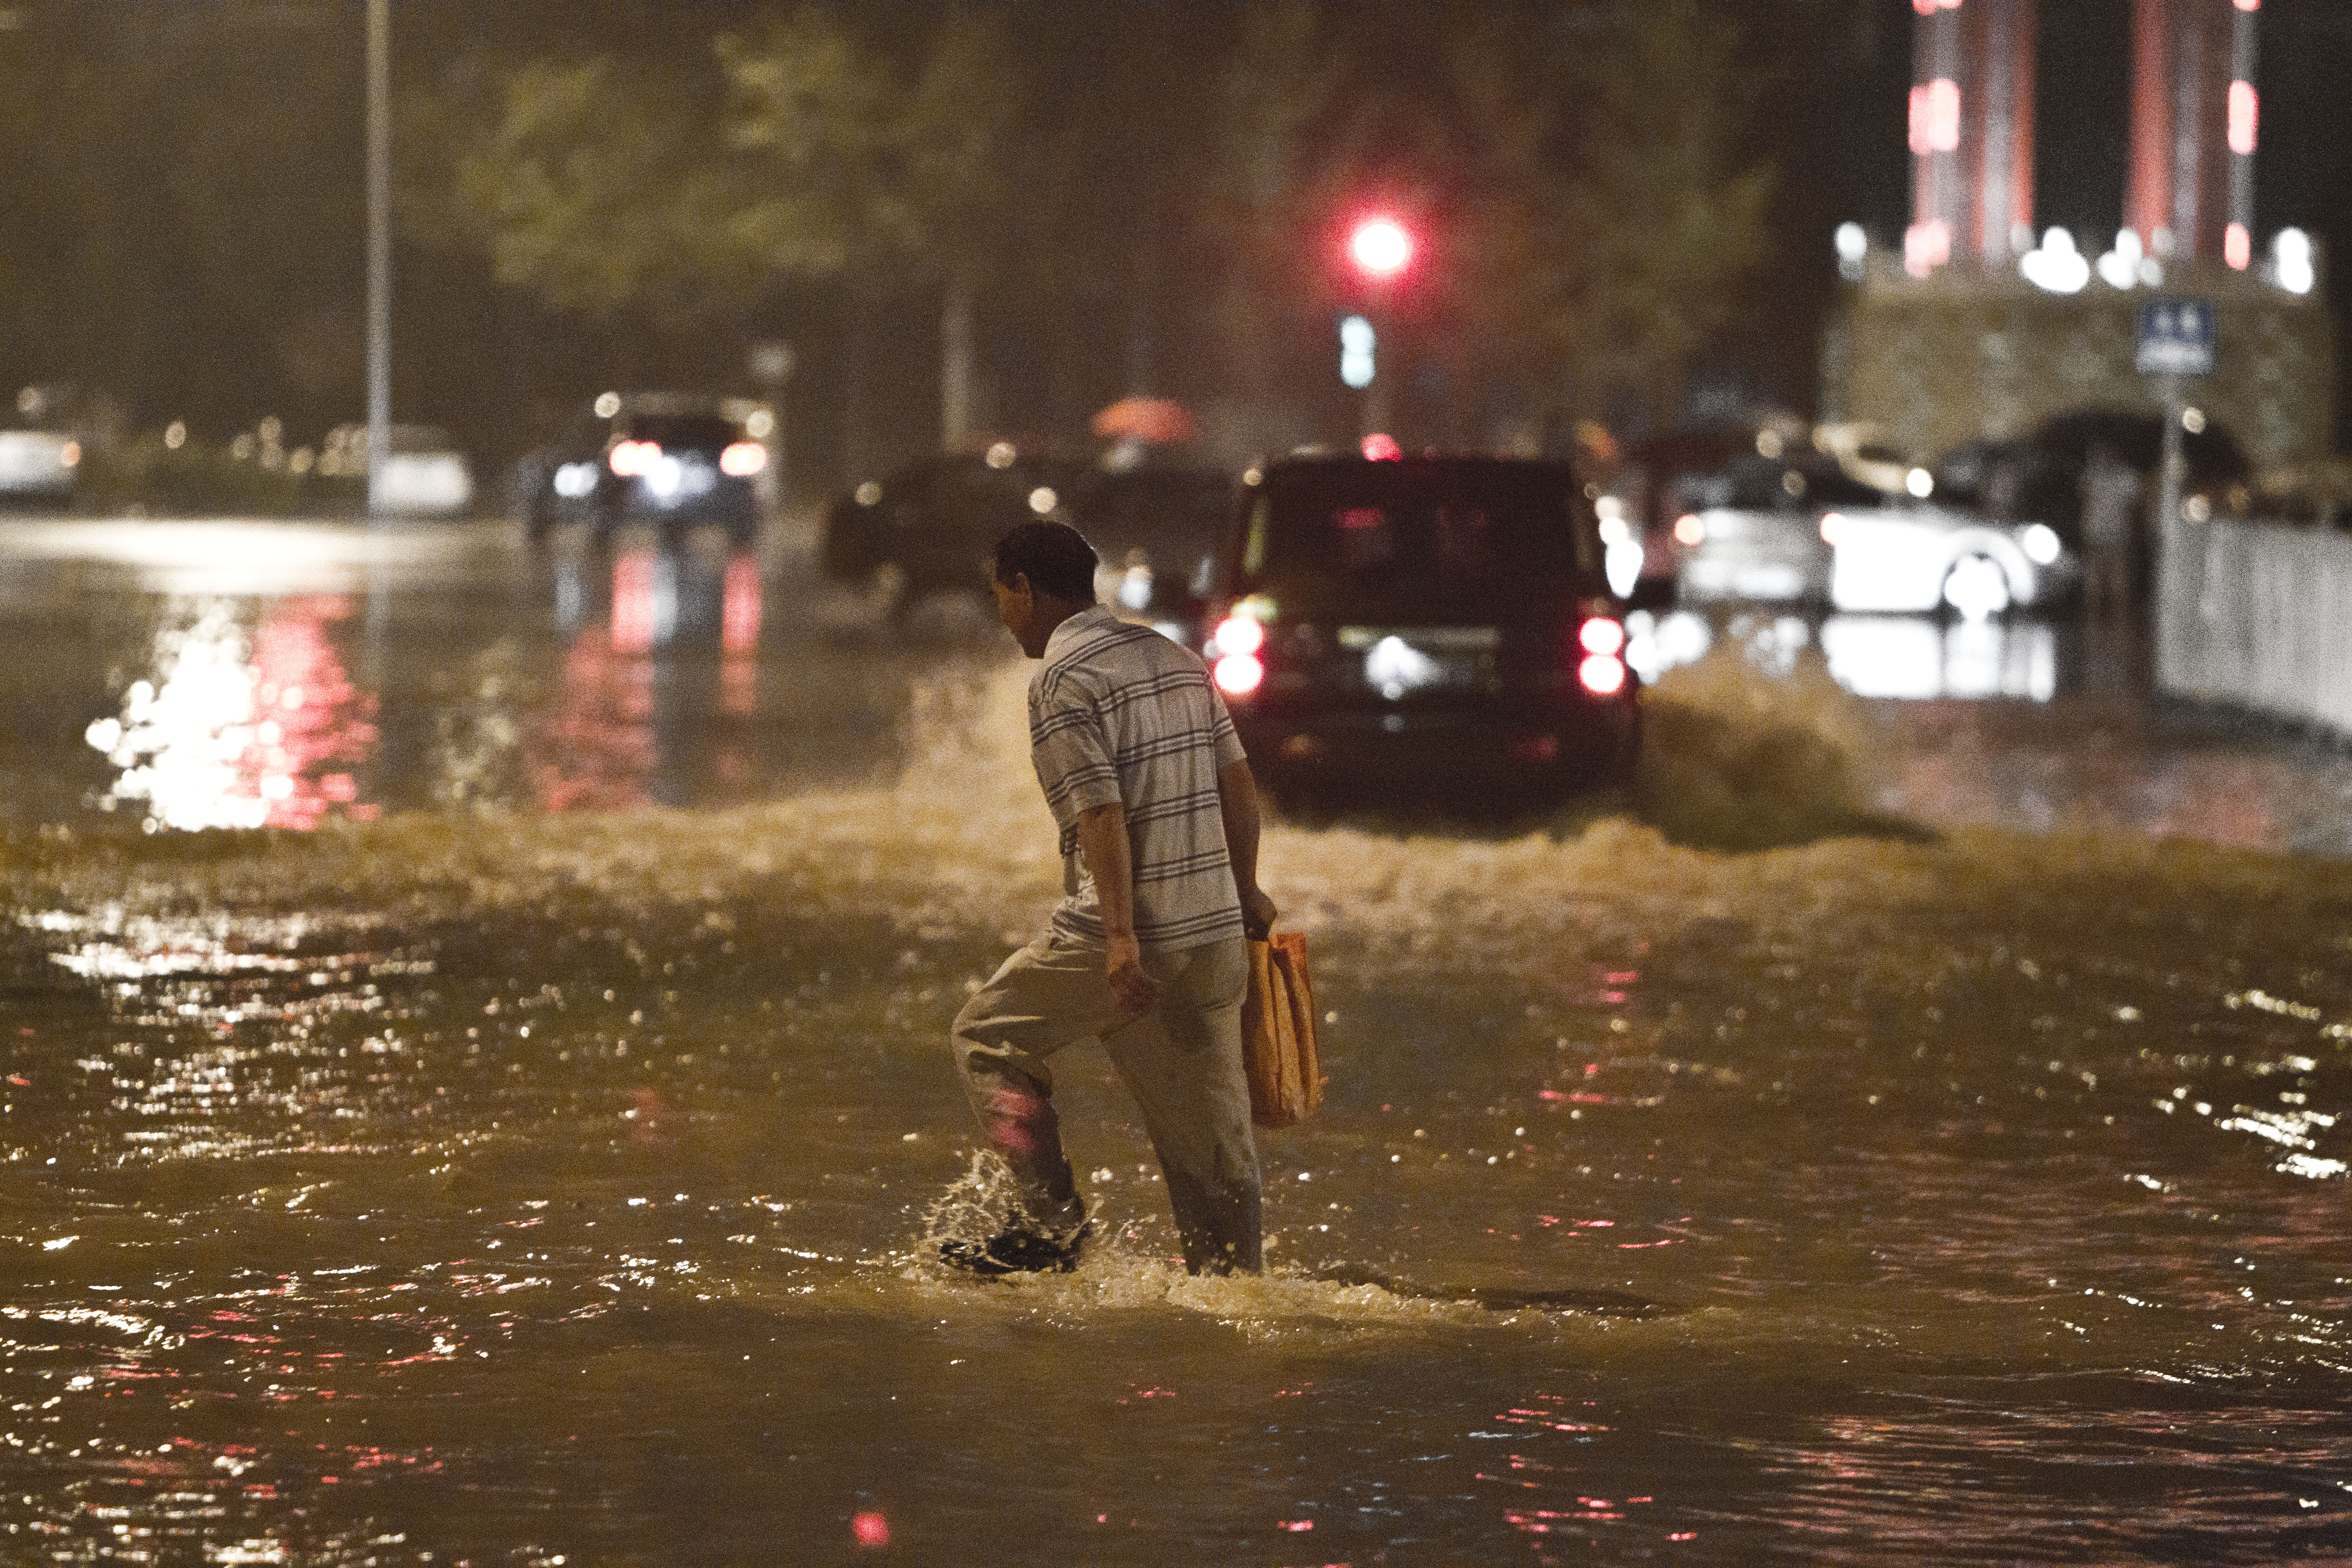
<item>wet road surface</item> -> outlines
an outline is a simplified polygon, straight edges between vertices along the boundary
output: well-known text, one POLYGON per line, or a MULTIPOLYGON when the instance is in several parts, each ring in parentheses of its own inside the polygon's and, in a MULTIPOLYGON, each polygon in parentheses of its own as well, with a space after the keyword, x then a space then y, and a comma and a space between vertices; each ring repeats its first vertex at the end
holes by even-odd
POLYGON ((976 1285, 939 1270, 926 1237, 986 1193, 942 1042, 954 1006, 1052 904, 1057 866, 1019 739, 1022 672, 962 611, 929 608, 904 637, 800 577, 787 551, 761 563, 530 561, 493 527, 276 550, 264 588, 133 530, 100 560, 0 531, 12 639, 57 657, 8 676, 0 1252, 0 1558, 53 1562, 821 1563, 2273 1562, 2352 1555, 2352 1248, 2343 1238, 2352 866, 2326 855, 2336 754, 2094 691, 1974 706, 1856 699, 1819 667, 1718 657, 1661 678, 1636 800, 1570 805, 1547 823, 1277 823, 1264 878, 1312 944, 1330 1086, 1313 1123, 1263 1138, 1273 1273, 1260 1280, 1186 1279, 1140 1132, 1095 1053, 1062 1075, 1065 1128, 1108 1239, 1075 1275, 976 1285), (171 809, 308 831, 149 831, 171 809))

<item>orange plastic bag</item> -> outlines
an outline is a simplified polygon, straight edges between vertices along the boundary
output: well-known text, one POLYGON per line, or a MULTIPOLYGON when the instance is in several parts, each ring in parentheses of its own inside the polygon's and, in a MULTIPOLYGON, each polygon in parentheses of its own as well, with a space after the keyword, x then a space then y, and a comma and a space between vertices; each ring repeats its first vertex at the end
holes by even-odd
POLYGON ((1249 940, 1250 983, 1243 1016, 1244 1058, 1249 1083, 1253 1121, 1265 1128, 1289 1127, 1309 1116, 1320 1102, 1322 1081, 1315 1034, 1315 1016, 1303 934, 1285 931, 1264 941, 1249 940))

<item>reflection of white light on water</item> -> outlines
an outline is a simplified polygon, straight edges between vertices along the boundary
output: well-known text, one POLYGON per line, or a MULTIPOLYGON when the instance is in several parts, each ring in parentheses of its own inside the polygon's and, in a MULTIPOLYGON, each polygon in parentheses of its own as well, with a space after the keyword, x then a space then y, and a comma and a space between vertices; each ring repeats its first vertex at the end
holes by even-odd
POLYGON ((180 829, 259 826, 267 820, 270 804, 258 793, 243 790, 240 763, 254 739, 256 671, 248 665, 247 636, 226 605, 214 605, 194 626, 159 636, 160 684, 140 679, 128 689, 121 719, 101 719, 89 727, 86 739, 123 772, 100 803, 108 809, 123 801, 146 801, 151 807, 151 824, 180 829))
POLYGON ((1645 685, 1654 683, 1664 670, 1700 660, 1712 646, 1713 633, 1705 616, 1687 611, 1672 612, 1662 616, 1645 609, 1630 612, 1624 618, 1627 641, 1623 658, 1645 685))
POLYGON ((186 595, 333 594, 384 586, 449 569, 463 531, 388 530, 315 521, 78 520, 64 522, 14 524, 8 541, 12 555, 31 559, 108 561, 128 567, 146 592, 186 595))
POLYGON ((90 723, 85 738, 122 772, 97 804, 110 811, 127 802, 146 802, 149 828, 310 826, 339 806, 355 818, 374 816, 375 806, 358 805, 356 782, 351 772, 320 770, 358 762, 373 748, 376 731, 363 716, 368 701, 351 688, 325 637, 325 623, 346 613, 341 599, 304 599, 281 603, 257 630, 248 635, 230 603, 204 606, 192 625, 167 628, 156 637, 157 675, 128 688, 121 715, 90 723))
POLYGON ((1820 637, 1832 679, 1860 697, 1912 700, 2009 697, 2047 701, 2054 696, 2056 682, 2055 637, 2052 626, 2037 623, 1969 622, 1944 626, 1932 620, 1896 616, 1838 616, 1824 622, 1820 637))

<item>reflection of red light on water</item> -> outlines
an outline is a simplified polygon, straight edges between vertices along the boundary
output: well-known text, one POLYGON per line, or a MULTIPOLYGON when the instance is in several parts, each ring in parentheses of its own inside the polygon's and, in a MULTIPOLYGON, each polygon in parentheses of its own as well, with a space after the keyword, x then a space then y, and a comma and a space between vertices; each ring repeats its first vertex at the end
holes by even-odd
POLYGON ((540 806, 544 810, 609 809, 643 805, 649 797, 646 785, 659 757, 653 724, 655 668, 652 660, 623 656, 617 628, 609 639, 593 626, 575 637, 565 656, 559 700, 528 761, 540 806))
POLYGON ((376 809, 358 805, 358 780, 350 771, 314 772, 330 764, 363 763, 376 744, 375 698, 352 686, 328 637, 329 624, 350 616, 352 602, 341 596, 305 596, 280 601, 267 614, 252 636, 251 660, 255 675, 254 742, 240 760, 239 772, 256 797, 266 802, 268 826, 313 827, 337 805, 354 817, 373 816, 376 809))
POLYGON ((762 609, 761 583, 756 561, 751 556, 739 554, 729 559, 725 576, 722 616, 722 645, 730 651, 746 651, 756 647, 761 628, 762 609))
POLYGON ((720 703, 722 711, 731 717, 743 718, 751 716, 756 708, 757 661, 750 658, 735 657, 723 660, 720 674, 720 703))
POLYGON ((611 633, 611 646, 617 652, 645 652, 653 647, 657 617, 657 559, 650 552, 635 552, 616 555, 614 563, 611 633))
POLYGON ((726 654, 720 671, 720 704, 722 711, 732 717, 749 717, 755 710, 757 662, 753 656, 758 647, 762 617, 762 593, 757 561, 750 554, 737 554, 730 558, 723 583, 721 641, 726 654))
POLYGON ((852 1520, 852 1531, 858 1544, 866 1547, 887 1546, 891 1537, 887 1517, 880 1512, 868 1510, 856 1513, 852 1520))

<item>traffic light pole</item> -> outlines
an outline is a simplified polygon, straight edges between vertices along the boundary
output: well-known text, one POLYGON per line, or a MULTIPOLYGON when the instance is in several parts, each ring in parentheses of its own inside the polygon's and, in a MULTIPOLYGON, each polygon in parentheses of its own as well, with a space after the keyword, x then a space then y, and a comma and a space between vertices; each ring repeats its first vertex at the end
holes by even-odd
POLYGON ((1372 327, 1376 352, 1371 377, 1363 389, 1360 404, 1361 425, 1359 437, 1392 433, 1393 407, 1391 391, 1399 353, 1397 342, 1388 327, 1386 315, 1369 304, 1362 312, 1372 327))

